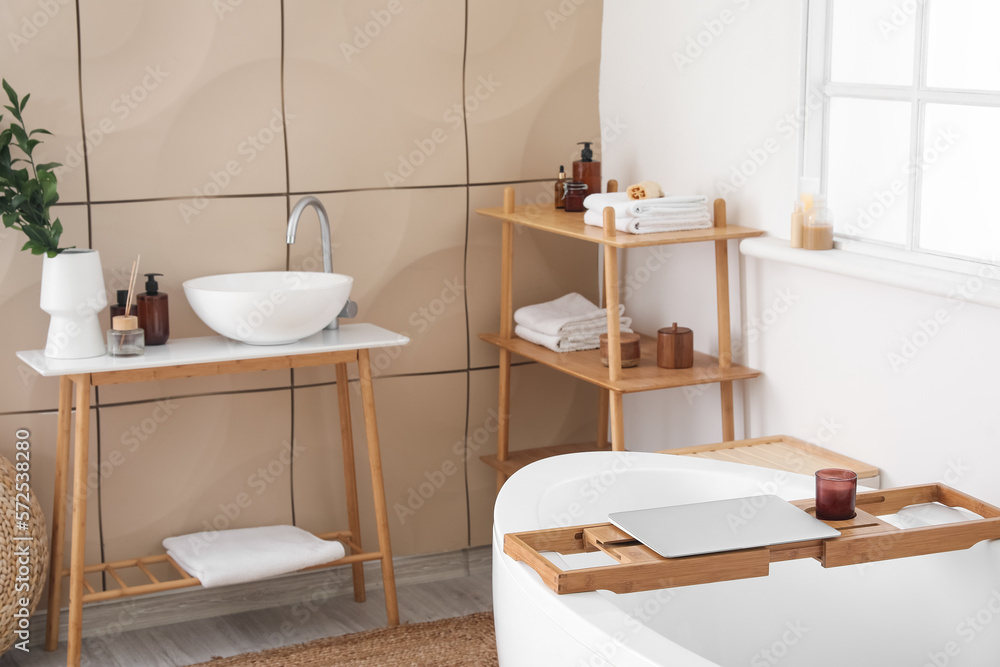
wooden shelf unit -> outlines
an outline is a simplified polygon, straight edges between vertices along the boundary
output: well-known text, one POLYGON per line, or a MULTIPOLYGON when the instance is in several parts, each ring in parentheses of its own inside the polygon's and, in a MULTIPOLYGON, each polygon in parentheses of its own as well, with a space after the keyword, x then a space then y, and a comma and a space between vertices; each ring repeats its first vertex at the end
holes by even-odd
MULTIPOLYGON (((498 490, 513 472, 530 462, 562 453, 607 448, 609 424, 612 450, 624 451, 622 398, 625 393, 716 383, 720 385, 723 441, 735 440, 733 393, 732 382, 759 376, 761 372, 732 363, 730 328, 728 241, 763 235, 761 230, 727 225, 725 200, 714 201, 715 225, 707 229, 636 235, 617 232, 613 209, 605 208, 603 227, 585 225, 582 213, 568 213, 550 206, 514 206, 514 188, 506 187, 502 207, 476 210, 481 214, 497 219, 502 225, 501 276, 501 328, 499 332, 481 334, 479 338, 500 348, 499 419, 497 454, 480 457, 484 462, 496 469, 498 490), (716 303, 718 325, 719 357, 695 352, 695 364, 691 369, 663 370, 656 365, 656 339, 643 335, 640 344, 642 356, 639 366, 625 369, 621 368, 620 343, 618 249, 711 241, 715 245, 716 303), (514 336, 513 305, 513 230, 517 225, 602 245, 604 249, 604 305, 608 312, 609 366, 601 365, 598 350, 557 353, 514 336), (599 387, 598 432, 595 444, 553 446, 515 452, 509 450, 510 370, 513 353, 535 361, 599 387)), ((608 181, 608 192, 617 192, 617 181, 608 181)))

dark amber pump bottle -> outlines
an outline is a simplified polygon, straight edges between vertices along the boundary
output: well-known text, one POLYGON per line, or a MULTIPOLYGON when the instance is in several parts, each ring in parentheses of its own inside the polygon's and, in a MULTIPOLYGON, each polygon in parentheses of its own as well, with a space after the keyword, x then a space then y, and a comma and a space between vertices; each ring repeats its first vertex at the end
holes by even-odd
POLYGON ((601 162, 593 161, 593 153, 590 146, 594 142, 578 142, 584 146, 581 155, 581 159, 573 162, 573 181, 587 184, 586 194, 588 195, 602 192, 601 162))
POLYGON ((168 295, 159 291, 155 277, 163 275, 156 273, 147 273, 146 292, 137 297, 138 313, 138 326, 145 331, 145 342, 146 346, 165 344, 169 338, 170 331, 169 326, 168 295))

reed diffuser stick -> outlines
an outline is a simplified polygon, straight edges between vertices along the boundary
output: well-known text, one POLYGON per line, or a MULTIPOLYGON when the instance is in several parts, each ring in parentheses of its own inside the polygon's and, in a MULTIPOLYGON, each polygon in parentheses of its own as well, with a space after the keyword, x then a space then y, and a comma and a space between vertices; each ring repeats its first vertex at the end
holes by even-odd
POLYGON ((130 276, 129 287, 126 304, 125 314, 128 315, 131 313, 131 306, 133 301, 134 293, 135 279, 137 274, 137 270, 141 257, 141 253, 134 262, 130 276))

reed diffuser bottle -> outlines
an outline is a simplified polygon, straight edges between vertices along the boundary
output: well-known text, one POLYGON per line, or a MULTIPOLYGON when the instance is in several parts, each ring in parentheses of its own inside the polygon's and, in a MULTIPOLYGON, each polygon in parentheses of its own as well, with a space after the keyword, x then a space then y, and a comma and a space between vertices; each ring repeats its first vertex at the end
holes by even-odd
POLYGON ((129 288, 126 292, 126 298, 123 307, 124 314, 112 316, 112 328, 107 331, 106 345, 108 355, 116 357, 130 357, 143 355, 145 351, 145 340, 144 331, 138 326, 138 317, 130 314, 136 307, 134 298, 135 280, 139 264, 139 256, 133 263, 129 281, 129 288))

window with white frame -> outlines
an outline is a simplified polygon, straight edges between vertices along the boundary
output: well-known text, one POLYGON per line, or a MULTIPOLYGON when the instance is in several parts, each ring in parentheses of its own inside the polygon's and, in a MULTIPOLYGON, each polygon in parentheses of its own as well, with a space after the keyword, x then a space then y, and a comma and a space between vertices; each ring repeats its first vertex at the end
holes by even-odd
POLYGON ((1000 41, 995 34, 1000 22, 1000 0, 808 0, 806 90, 803 98, 810 112, 805 129, 803 175, 820 178, 835 216, 835 231, 841 247, 866 250, 930 264, 1000 263, 1000 41))

